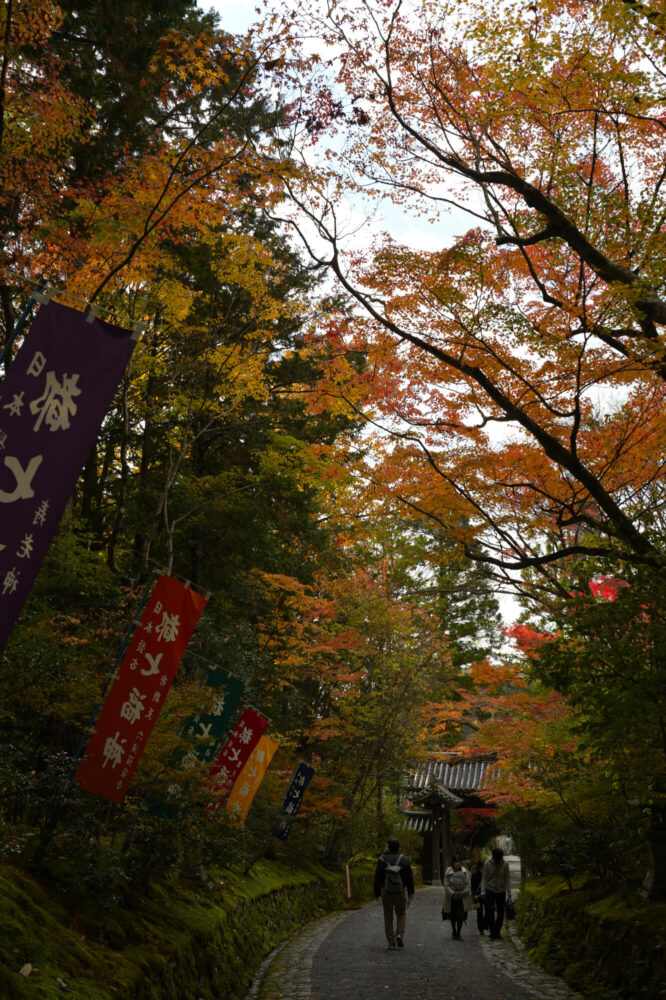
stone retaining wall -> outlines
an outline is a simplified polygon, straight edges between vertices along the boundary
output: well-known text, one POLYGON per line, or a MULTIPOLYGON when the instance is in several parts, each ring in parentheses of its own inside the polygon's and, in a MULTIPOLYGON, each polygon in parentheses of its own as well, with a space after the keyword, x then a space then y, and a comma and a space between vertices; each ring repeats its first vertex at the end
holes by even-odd
POLYGON ((558 879, 526 881, 518 897, 516 928, 531 960, 552 974, 561 976, 570 986, 593 1000, 649 1000, 666 995, 666 904, 643 902, 636 893, 622 890, 611 893, 600 884, 575 886, 571 891, 558 879))
POLYGON ((351 870, 352 902, 347 901, 343 872, 300 873, 298 883, 283 886, 241 901, 230 910, 217 906, 211 907, 209 923, 173 942, 173 946, 165 953, 151 955, 150 967, 143 969, 139 981, 133 982, 121 1000, 237 1000, 245 995, 264 957, 306 923, 331 912, 369 899, 372 887, 372 873, 366 864, 351 870))

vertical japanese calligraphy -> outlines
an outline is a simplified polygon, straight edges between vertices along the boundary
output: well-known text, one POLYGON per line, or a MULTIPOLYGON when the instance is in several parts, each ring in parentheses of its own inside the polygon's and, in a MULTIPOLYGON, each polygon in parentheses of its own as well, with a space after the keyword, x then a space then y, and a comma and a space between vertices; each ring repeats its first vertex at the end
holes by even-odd
POLYGON ((210 787, 216 798, 215 802, 211 804, 211 809, 219 809, 226 798, 268 725, 268 721, 252 708, 246 708, 229 735, 209 774, 210 787))
POLYGON ((253 800, 274 755, 278 747, 278 743, 265 735, 263 735, 250 756, 234 785, 225 806, 242 824, 246 819, 253 800))
POLYGON ((81 470, 86 461, 135 345, 130 333, 97 319, 90 324, 82 313, 52 302, 42 307, 0 387, 0 651, 4 648, 37 574, 81 470))
POLYGON ((161 576, 157 582, 136 629, 74 777, 82 788, 117 803, 122 802, 176 672, 182 656, 206 603, 205 597, 167 576, 161 576))
MULTIPOLYGON (((211 763, 219 753, 221 739, 226 733, 244 690, 244 683, 220 668, 210 670, 205 680, 204 687, 215 692, 207 707, 208 711, 192 715, 185 721, 182 732, 184 736, 193 738, 194 745, 189 748, 176 750, 169 764, 169 768, 191 771, 203 763, 211 763)), ((178 810, 184 808, 184 793, 190 782, 184 784, 176 780, 169 785, 164 795, 156 794, 151 796, 147 803, 148 810, 158 815, 173 816, 178 814, 178 810)))
POLYGON ((284 800, 281 812, 273 832, 279 839, 286 840, 294 818, 299 811, 304 793, 315 772, 313 768, 302 762, 295 772, 284 800))
POLYGON ((244 684, 240 679, 233 677, 221 669, 211 670, 204 685, 216 691, 208 711, 191 716, 185 723, 182 735, 194 737, 196 741, 195 747, 183 757, 182 766, 187 766, 187 760, 211 762, 215 759, 220 740, 225 734, 244 691, 244 684))

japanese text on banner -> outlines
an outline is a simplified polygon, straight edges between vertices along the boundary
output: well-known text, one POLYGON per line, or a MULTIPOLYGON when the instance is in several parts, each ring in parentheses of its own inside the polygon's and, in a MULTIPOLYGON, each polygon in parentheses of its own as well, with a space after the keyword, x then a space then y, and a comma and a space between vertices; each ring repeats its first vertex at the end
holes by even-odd
POLYGON ((198 762, 212 762, 217 755, 220 741, 226 732, 244 691, 244 684, 241 680, 230 675, 220 668, 210 671, 205 683, 205 688, 214 689, 215 694, 208 711, 196 714, 187 719, 183 728, 183 735, 193 737, 197 743, 192 750, 183 755, 181 767, 195 766, 198 762))
POLYGON ((304 793, 314 774, 314 769, 305 763, 301 763, 297 769, 293 777, 283 803, 281 814, 277 819, 273 832, 278 839, 286 840, 294 818, 299 811, 304 793))
POLYGON ((278 743, 265 735, 263 735, 256 746, 236 781, 228 798, 225 808, 235 816, 241 823, 245 821, 255 795, 278 747, 278 743))
POLYGON ((268 721, 252 708, 246 708, 241 717, 233 728, 209 774, 210 786, 217 800, 210 807, 216 810, 220 808, 268 725, 268 721))
MULTIPOLYGON (((218 667, 209 671, 202 690, 213 694, 212 704, 207 704, 208 711, 191 715, 183 725, 182 735, 190 738, 190 748, 180 748, 174 753, 168 766, 170 771, 191 772, 202 764, 210 764, 218 755, 222 738, 226 735, 229 724, 244 690, 244 683, 218 667)), ((147 802, 147 809, 157 815, 174 816, 184 807, 185 795, 190 782, 176 779, 171 782, 163 793, 151 795, 147 802)))
POLYGON ((130 333, 96 319, 90 324, 83 313, 51 302, 39 312, 0 387, 0 651, 4 648, 45 556, 81 470, 88 456, 135 345, 130 333))
POLYGON ((109 693, 74 777, 83 789, 118 803, 122 802, 176 672, 182 656, 206 603, 205 597, 167 576, 161 576, 156 584, 118 671, 118 676, 109 693))

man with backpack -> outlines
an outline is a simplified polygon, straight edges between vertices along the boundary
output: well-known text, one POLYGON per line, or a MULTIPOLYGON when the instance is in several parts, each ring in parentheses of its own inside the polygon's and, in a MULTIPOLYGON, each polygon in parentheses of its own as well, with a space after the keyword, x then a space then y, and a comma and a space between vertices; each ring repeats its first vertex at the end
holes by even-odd
POLYGON ((385 930, 389 950, 403 947, 406 922, 406 913, 407 901, 411 902, 415 891, 413 872, 408 858, 400 852, 400 841, 392 836, 387 843, 387 852, 378 858, 374 878, 374 895, 376 899, 381 898, 383 907, 385 930), (395 911, 397 925, 394 931, 393 916, 395 911))

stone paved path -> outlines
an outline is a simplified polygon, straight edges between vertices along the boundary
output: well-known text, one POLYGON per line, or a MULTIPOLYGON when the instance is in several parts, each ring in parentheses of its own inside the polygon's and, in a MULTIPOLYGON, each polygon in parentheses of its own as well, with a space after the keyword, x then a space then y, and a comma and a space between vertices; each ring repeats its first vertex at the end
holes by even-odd
POLYGON ((245 1000, 452 1000, 585 1000, 559 979, 548 975, 529 963, 518 941, 511 934, 496 943, 478 934, 474 915, 470 913, 461 942, 451 940, 450 924, 441 921, 440 912, 443 893, 441 887, 428 887, 418 890, 408 914, 404 950, 386 951, 381 905, 374 903, 333 915, 311 924, 266 960, 245 1000))

